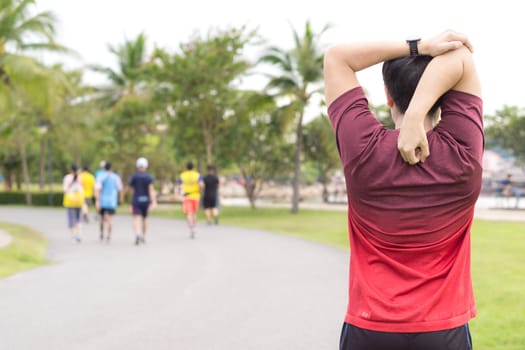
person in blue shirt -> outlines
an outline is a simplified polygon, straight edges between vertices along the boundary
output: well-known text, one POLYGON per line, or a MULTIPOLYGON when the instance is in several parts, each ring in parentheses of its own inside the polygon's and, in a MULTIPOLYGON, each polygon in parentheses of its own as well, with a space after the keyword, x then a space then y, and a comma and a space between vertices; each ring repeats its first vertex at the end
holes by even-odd
POLYGON ((95 186, 96 192, 96 208, 100 215, 100 240, 103 241, 104 237, 108 243, 111 238, 113 219, 116 209, 118 205, 119 193, 122 189, 122 182, 120 176, 112 171, 112 166, 110 162, 105 162, 105 172, 97 177, 95 186), (106 227, 106 235, 104 235, 104 230, 106 227))
POLYGON ((121 202, 123 202, 125 194, 131 189, 133 190, 132 203, 133 226, 135 235, 135 244, 145 243, 145 239, 147 228, 147 218, 149 210, 153 208, 157 205, 155 189, 153 184, 154 180, 152 175, 147 172, 148 162, 146 158, 141 157, 137 159, 136 164, 137 171, 131 176, 125 189, 121 193, 121 202))

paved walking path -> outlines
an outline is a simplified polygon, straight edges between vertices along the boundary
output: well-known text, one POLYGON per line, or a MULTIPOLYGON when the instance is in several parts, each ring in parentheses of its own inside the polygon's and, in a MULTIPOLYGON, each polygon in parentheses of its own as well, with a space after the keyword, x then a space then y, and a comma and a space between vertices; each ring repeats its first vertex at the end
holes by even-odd
POLYGON ((96 222, 84 226, 84 243, 74 246, 68 238, 65 210, 9 208, 0 207, 0 220, 28 225, 45 234, 49 240, 49 256, 55 263, 0 280, 0 349, 27 350, 41 349, 46 350, 136 350, 152 349, 159 350, 280 350, 310 350, 336 349, 346 304, 347 264, 348 254, 341 250, 285 236, 258 231, 224 226, 199 225, 197 239, 189 240, 185 222, 151 217, 150 235, 146 245, 137 247, 132 244, 131 216, 116 215, 114 239, 109 245, 98 243, 96 222))

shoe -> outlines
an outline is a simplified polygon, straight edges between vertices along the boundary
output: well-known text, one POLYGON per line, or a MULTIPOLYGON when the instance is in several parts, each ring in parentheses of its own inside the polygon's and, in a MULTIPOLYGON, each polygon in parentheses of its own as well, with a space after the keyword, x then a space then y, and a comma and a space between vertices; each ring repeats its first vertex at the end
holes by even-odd
POLYGON ((138 246, 140 244, 141 240, 139 235, 136 235, 135 244, 136 245, 138 246))
POLYGON ((104 237, 103 233, 100 233, 100 242, 103 242, 104 241, 104 237))
POLYGON ((89 223, 89 219, 87 214, 84 214, 83 217, 84 223, 89 223))
POLYGON ((219 221, 218 217, 215 217, 214 220, 215 225, 218 225, 219 221))
POLYGON ((77 243, 81 243, 82 241, 80 237, 81 236, 76 236, 74 237, 77 243))
POLYGON ((195 231, 192 229, 190 232, 190 238, 193 239, 195 238, 195 231))
POLYGON ((143 235, 141 235, 140 238, 141 243, 143 244, 147 243, 145 241, 145 236, 143 235))

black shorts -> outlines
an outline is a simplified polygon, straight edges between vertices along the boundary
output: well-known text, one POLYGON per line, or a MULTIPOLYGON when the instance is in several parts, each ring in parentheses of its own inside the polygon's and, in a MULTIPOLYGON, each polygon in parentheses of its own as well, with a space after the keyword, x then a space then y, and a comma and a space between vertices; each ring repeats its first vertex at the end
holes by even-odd
POLYGON ((107 214, 108 215, 114 215, 116 211, 115 209, 103 208, 101 208, 99 212, 101 216, 102 215, 103 216, 107 214))
POLYGON ((145 218, 148 216, 148 212, 150 203, 148 202, 146 202, 142 203, 132 204, 132 214, 135 215, 139 215, 145 218))
POLYGON ((204 209, 209 209, 218 207, 217 206, 217 197, 215 196, 205 196, 203 199, 203 205, 204 209))
POLYGON ((346 323, 344 323, 341 335, 340 344, 340 350, 378 350, 382 349, 397 350, 471 350, 472 346, 471 337, 468 324, 455 328, 446 330, 430 332, 408 333, 399 333, 381 332, 363 329, 346 323))

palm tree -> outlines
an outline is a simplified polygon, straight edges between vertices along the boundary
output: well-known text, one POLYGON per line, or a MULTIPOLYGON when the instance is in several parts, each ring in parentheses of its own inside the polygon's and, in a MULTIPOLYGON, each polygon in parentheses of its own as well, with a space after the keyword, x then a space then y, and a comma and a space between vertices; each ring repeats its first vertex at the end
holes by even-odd
POLYGON ((278 73, 270 75, 270 80, 267 86, 268 91, 276 91, 276 97, 286 98, 289 102, 284 109, 283 116, 291 116, 291 120, 295 125, 295 147, 292 204, 291 212, 294 214, 298 213, 300 196, 300 173, 302 151, 303 131, 303 122, 305 110, 311 100, 312 96, 320 92, 318 83, 322 81, 323 75, 322 71, 323 53, 319 42, 321 35, 329 29, 328 24, 318 33, 313 32, 309 21, 307 20, 302 38, 295 29, 293 29, 294 49, 288 50, 277 47, 269 47, 259 61, 271 64, 278 68, 278 73))
POLYGON ((96 88, 95 99, 101 106, 104 114, 100 126, 106 129, 106 135, 112 136, 101 140, 99 145, 102 150, 102 155, 111 157, 115 162, 119 162, 123 176, 129 174, 134 168, 128 161, 142 152, 148 143, 147 136, 153 132, 154 121, 151 117, 152 111, 151 102, 151 90, 147 84, 145 70, 149 59, 146 48, 147 39, 145 33, 141 33, 135 38, 130 40, 126 39, 123 43, 116 46, 108 45, 108 49, 116 57, 118 68, 114 68, 95 65, 90 67, 93 71, 104 74, 109 84, 96 88))
POLYGON ((53 87, 57 83, 54 78, 54 74, 34 58, 22 54, 32 51, 39 50, 59 52, 67 52, 68 50, 54 41, 55 31, 55 17, 51 12, 31 13, 30 9, 35 0, 0 0, 0 103, 0 114, 4 120, 0 120, 6 130, 15 129, 21 131, 15 133, 21 159, 24 181, 26 185, 28 205, 31 201, 29 190, 29 173, 26 155, 26 146, 30 139, 29 132, 34 129, 34 113, 27 112, 29 105, 44 112, 43 114, 50 119, 50 109, 55 97, 53 87))
POLYGON ((102 100, 110 106, 115 104, 125 96, 132 96, 140 94, 144 92, 144 68, 148 59, 146 49, 146 45, 147 39, 144 33, 140 33, 134 40, 126 40, 123 44, 116 46, 108 45, 108 50, 117 57, 118 65, 118 69, 96 65, 89 67, 93 70, 104 75, 110 84, 104 87, 100 87, 99 90, 102 100))
POLYGON ((25 52, 39 50, 59 52, 67 52, 68 50, 54 41, 55 31, 54 24, 56 20, 54 15, 50 12, 42 12, 35 15, 30 14, 30 6, 34 4, 34 0, 0 0, 0 86, 2 95, 6 93, 6 87, 19 88, 29 92, 31 97, 37 97, 38 93, 42 94, 42 90, 34 88, 34 83, 43 82, 46 70, 42 65, 34 59, 20 54, 25 52), (31 38, 36 40, 28 40, 31 38))

